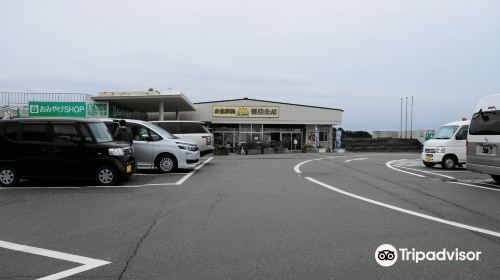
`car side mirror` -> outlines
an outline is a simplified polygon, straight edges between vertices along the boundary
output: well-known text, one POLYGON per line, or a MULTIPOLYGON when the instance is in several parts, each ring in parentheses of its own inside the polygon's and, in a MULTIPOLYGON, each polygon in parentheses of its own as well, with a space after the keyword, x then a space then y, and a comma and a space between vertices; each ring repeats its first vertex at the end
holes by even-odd
POLYGON ((463 131, 459 133, 456 135, 456 140, 464 140, 466 139, 465 135, 465 131, 463 131))

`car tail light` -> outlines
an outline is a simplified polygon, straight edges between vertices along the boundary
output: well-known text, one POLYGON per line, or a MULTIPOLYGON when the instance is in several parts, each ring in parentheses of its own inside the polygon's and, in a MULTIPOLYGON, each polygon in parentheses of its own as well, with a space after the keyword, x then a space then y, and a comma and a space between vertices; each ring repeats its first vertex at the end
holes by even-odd
POLYGON ((207 145, 211 145, 211 137, 209 136, 203 136, 201 137, 206 139, 206 143, 207 145))

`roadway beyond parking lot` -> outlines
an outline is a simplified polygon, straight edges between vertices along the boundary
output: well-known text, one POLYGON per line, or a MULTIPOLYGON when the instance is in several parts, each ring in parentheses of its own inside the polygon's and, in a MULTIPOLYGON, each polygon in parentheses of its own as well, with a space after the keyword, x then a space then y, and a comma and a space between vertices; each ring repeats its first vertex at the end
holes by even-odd
POLYGON ((296 154, 216 157, 179 184, 173 184, 185 175, 143 175, 131 178, 151 185, 138 188, 127 187, 107 188, 34 188, 36 183, 14 189, 0 189, 0 279, 196 279, 448 279, 492 279, 500 276, 500 186, 485 175, 475 174, 463 169, 451 171, 424 168, 417 154, 367 154, 336 156, 325 154, 296 154), (422 251, 481 251, 479 260, 405 261, 401 253, 394 266, 382 267, 375 260, 375 251, 381 244, 392 244, 395 248, 422 251))

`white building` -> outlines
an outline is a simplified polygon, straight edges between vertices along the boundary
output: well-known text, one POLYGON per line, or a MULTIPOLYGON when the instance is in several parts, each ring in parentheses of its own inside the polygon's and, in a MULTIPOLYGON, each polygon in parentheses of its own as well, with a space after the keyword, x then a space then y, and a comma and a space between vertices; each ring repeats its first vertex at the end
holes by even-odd
MULTIPOLYGON (((333 141, 332 128, 341 124, 343 110, 339 109, 254 99, 244 98, 236 99, 194 103, 196 111, 188 112, 181 112, 178 116, 178 120, 194 120, 206 122, 214 134, 215 144, 228 146, 232 148, 241 143, 249 143, 256 142, 271 146, 277 143, 290 150, 300 150, 305 143, 315 143, 315 128, 319 129, 320 147, 331 149, 333 141), (296 138, 298 145, 293 145, 296 138)), ((165 119, 176 119, 174 114, 165 114, 165 119)), ((149 116, 154 119, 158 119, 158 116, 149 116)))

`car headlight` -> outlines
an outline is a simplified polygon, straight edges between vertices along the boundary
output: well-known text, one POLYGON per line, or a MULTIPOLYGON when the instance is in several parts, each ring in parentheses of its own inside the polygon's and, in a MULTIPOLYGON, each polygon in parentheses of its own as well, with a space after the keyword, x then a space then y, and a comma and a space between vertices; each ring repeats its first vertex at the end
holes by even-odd
POLYGON ((443 146, 439 146, 438 148, 437 146, 436 153, 445 153, 445 147, 443 146))
POLYGON ((109 155, 114 156, 124 156, 125 154, 124 149, 122 148, 109 148, 109 155))
POLYGON ((190 145, 178 144, 178 147, 181 149, 190 151, 194 151, 198 150, 196 148, 196 146, 190 145))

